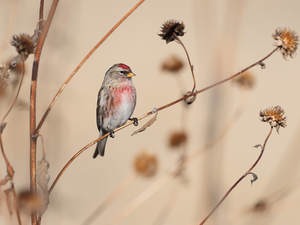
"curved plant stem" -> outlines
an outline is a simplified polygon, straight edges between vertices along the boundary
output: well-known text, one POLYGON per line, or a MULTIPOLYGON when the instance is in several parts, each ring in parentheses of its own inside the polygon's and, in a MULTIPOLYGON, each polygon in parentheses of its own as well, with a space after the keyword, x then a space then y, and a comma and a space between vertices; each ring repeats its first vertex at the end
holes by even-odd
POLYGON ((200 224, 201 225, 203 225, 223 202, 235 187, 248 175, 249 175, 254 168, 260 160, 264 152, 266 144, 272 132, 273 128, 272 126, 270 130, 270 131, 266 138, 263 146, 262 147, 261 152, 259 156, 255 162, 252 166, 244 175, 239 178, 236 182, 227 192, 219 202, 211 211, 206 217, 200 224))
POLYGON ((189 55, 183 43, 178 36, 174 33, 173 35, 176 37, 177 41, 181 44, 184 49, 185 53, 186 53, 189 64, 191 71, 193 79, 193 84, 194 82, 193 88, 191 92, 194 93, 194 91, 196 87, 196 82, 195 78, 193 65, 191 63, 189 55))
MULTIPOLYGON (((271 53, 262 59, 246 68, 243 70, 235 74, 230 77, 223 80, 207 87, 189 95, 187 95, 177 100, 170 103, 159 108, 155 108, 151 111, 138 118, 138 120, 141 120, 157 112, 169 107, 185 99, 198 94, 207 90, 213 87, 221 84, 230 80, 234 78, 253 67, 257 65, 261 65, 264 60, 271 56, 274 52, 278 50, 277 46, 271 53)), ((99 141, 100 140, 110 135, 106 134, 101 137, 93 141, 84 147, 80 150, 70 159, 57 176, 51 187, 49 191, 49 195, 55 186, 61 176, 70 164, 82 153, 88 148, 99 141)), ((116 132, 134 123, 134 121, 130 121, 122 126, 115 129, 114 128, 114 132, 116 132)))
MULTIPOLYGON (((32 71, 31 85, 30 92, 30 187, 32 194, 36 194, 36 143, 37 139, 34 134, 36 127, 36 103, 37 85, 38 71, 40 58, 43 46, 46 38, 53 18, 58 4, 59 0, 53 0, 51 8, 49 12, 47 20, 45 26, 41 35, 38 41, 35 53, 32 71)), ((32 211, 31 219, 33 225, 37 225, 37 213, 32 211)), ((44 19, 41 18, 43 9, 43 2, 41 0, 39 20, 44 19)))
MULTIPOLYGON (((7 167, 7 172, 9 176, 12 190, 15 201, 17 201, 16 192, 14 186, 13 175, 14 177, 14 172, 13 168, 8 159, 5 153, 2 140, 2 135, 0 131, 0 143, 1 151, 7 167)), ((11 106, 3 118, 0 124, 1 126, 8 115, 11 111, 15 104, 18 98, 23 81, 25 68, 24 61, 22 64, 22 75, 20 83, 14 100, 11 106)), ((21 225, 21 221, 19 211, 17 204, 14 205, 16 205, 15 210, 16 208, 16 213, 19 225, 21 225)))
POLYGON ((122 22, 140 6, 145 0, 140 0, 121 20, 97 43, 97 44, 87 55, 80 63, 71 74, 60 88, 50 104, 47 109, 39 123, 34 133, 34 136, 37 136, 39 133, 41 128, 53 106, 56 101, 69 82, 77 72, 88 59, 97 49, 113 32, 122 22))

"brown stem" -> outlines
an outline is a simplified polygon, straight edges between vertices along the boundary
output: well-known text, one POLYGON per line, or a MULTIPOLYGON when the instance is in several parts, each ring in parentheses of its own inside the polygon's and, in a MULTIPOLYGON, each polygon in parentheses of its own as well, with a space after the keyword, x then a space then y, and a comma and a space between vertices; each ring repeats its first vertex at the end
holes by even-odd
MULTIPOLYGON (((0 131, 0 145, 2 154, 4 159, 6 163, 7 168, 7 172, 10 178, 11 187, 12 189, 15 201, 16 201, 16 194, 13 180, 14 172, 13 168, 8 159, 5 153, 2 140, 2 135, 0 131)), ((15 104, 18 98, 23 81, 25 68, 24 61, 22 64, 22 75, 20 83, 18 88, 17 93, 13 102, 11 106, 3 118, 1 122, 1 126, 8 115, 11 111, 15 104)), ((17 204, 16 205, 16 213, 19 225, 21 225, 21 223, 19 211, 17 204)))
MULTIPOLYGON (((230 80, 244 72, 258 64, 260 64, 266 59, 272 55, 278 48, 277 46, 269 55, 268 55, 261 60, 255 63, 241 71, 228 78, 214 84, 198 91, 189 95, 183 97, 173 102, 163 106, 157 109, 156 108, 152 111, 149 112, 138 118, 138 120, 141 120, 156 112, 160 111, 173 105, 189 97, 196 95, 213 87, 223 83, 230 80)), ((67 163, 62 169, 56 178, 51 187, 49 191, 49 195, 55 186, 61 176, 70 164, 82 153, 88 148, 99 141, 100 140, 110 135, 106 134, 101 137, 95 140, 87 145, 76 153, 67 163)), ((114 132, 116 132, 134 123, 134 121, 130 121, 122 126, 115 129, 114 128, 114 132)))
POLYGON ((268 135, 265 140, 264 145, 262 147, 261 152, 258 158, 252 166, 244 175, 239 178, 236 182, 227 192, 219 202, 206 217, 200 224, 201 225, 203 225, 208 219, 216 210, 223 202, 235 187, 251 172, 260 160, 264 152, 266 144, 272 132, 273 128, 272 126, 268 135))
POLYGON ((193 85, 192 94, 194 91, 196 86, 196 82, 195 78, 193 65, 191 63, 189 55, 183 43, 178 36, 174 33, 174 35, 179 43, 181 44, 184 49, 185 52, 187 56, 188 60, 192 75, 193 79, 194 87, 193 85))
MULTIPOLYGON (((109 133, 106 134, 99 138, 93 141, 84 147, 73 156, 62 169, 54 181, 49 190, 49 195, 50 195, 53 189, 61 176, 70 164, 82 153, 88 148, 99 141, 100 140, 101 140, 109 135, 109 133)), ((134 121, 130 122, 133 123, 133 122, 134 121)))
MULTIPOLYGON (((34 134, 36 127, 36 103, 37 83, 38 71, 40 58, 43 46, 49 30, 50 26, 58 4, 59 0, 53 0, 52 4, 45 26, 41 35, 39 38, 35 52, 33 65, 31 82, 30 97, 30 187, 32 194, 36 193, 36 144, 37 139, 34 134)), ((33 211, 31 216, 32 224, 35 225, 37 224, 37 213, 33 211)), ((43 13, 41 13, 43 4, 40 7, 40 18, 43 13)))
MULTIPOLYGON (((44 11, 44 0, 40 0, 40 4, 39 15, 39 20, 42 20, 44 16, 43 17, 44 11)), ((40 31, 42 28, 43 27, 40 27, 40 31)))
POLYGON ((113 32, 122 22, 140 6, 145 0, 140 0, 121 20, 97 43, 97 44, 87 55, 80 63, 71 74, 60 88, 50 104, 47 109, 39 123, 34 133, 34 136, 37 136, 39 133, 42 126, 45 121, 45 120, 52 108, 54 104, 66 86, 73 77, 82 66, 88 59, 97 49, 113 32))

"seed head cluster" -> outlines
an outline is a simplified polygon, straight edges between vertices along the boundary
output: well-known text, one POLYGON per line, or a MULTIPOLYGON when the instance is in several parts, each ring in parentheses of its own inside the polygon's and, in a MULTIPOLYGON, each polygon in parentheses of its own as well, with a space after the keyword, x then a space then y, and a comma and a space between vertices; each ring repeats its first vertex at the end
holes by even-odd
POLYGON ((187 141, 187 134, 184 132, 183 132, 175 131, 177 132, 173 132, 170 136, 169 141, 169 146, 173 148, 179 147, 179 146, 187 141))
POLYGON ((254 86, 255 82, 255 78, 254 77, 251 73, 247 72, 244 73, 233 79, 233 83, 234 82, 238 85, 243 88, 250 89, 254 86))
POLYGON ((267 109, 260 111, 259 115, 262 122, 268 122, 271 126, 272 127, 276 128, 277 132, 279 132, 279 128, 282 127, 284 127, 283 128, 287 126, 286 123, 286 119, 287 119, 284 115, 285 112, 284 111, 280 106, 274 106, 276 107, 271 107, 267 109))
POLYGON ((175 73, 176 72, 180 71, 183 67, 184 64, 183 63, 178 57, 174 56, 171 56, 165 60, 162 65, 162 70, 175 73))
POLYGON ((283 28, 279 28, 275 30, 275 34, 272 34, 272 37, 276 40, 275 45, 279 47, 282 54, 286 60, 289 55, 292 59, 295 54, 297 49, 297 47, 299 44, 299 39, 297 35, 294 31, 290 31, 292 30, 286 28, 282 29, 283 28))
POLYGON ((169 20, 162 25, 161 29, 161 33, 157 35, 159 35, 164 40, 166 40, 167 45, 168 43, 173 41, 177 39, 176 36, 183 36, 185 32, 184 31, 185 26, 183 22, 180 23, 180 22, 173 20, 169 20))
POLYGON ((157 160, 156 156, 151 154, 144 151, 137 156, 134 162, 134 167, 136 172, 141 175, 146 177, 150 177, 154 176, 157 170, 157 160))
POLYGON ((30 36, 31 35, 25 34, 21 34, 19 35, 14 35, 11 41, 11 45, 15 47, 19 55, 24 55, 24 56, 26 59, 29 55, 34 53, 35 45, 30 36))

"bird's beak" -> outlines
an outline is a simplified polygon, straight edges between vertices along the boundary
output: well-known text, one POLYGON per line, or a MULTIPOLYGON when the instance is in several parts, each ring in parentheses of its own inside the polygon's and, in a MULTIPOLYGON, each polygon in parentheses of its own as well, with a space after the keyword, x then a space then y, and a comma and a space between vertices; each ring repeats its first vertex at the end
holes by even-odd
POLYGON ((127 74, 127 78, 132 78, 130 77, 136 76, 134 73, 131 72, 127 74))

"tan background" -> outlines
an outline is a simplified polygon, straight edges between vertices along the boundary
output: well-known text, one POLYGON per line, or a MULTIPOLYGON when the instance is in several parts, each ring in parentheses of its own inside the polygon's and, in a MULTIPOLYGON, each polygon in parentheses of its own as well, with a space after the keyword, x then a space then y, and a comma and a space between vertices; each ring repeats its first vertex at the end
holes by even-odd
MULTIPOLYGON (((177 99, 192 87, 192 79, 182 47, 175 43, 166 44, 157 35, 163 22, 171 18, 185 22, 187 32, 182 39, 188 50, 195 69, 198 90, 233 74, 264 57, 274 49, 271 34, 279 27, 288 27, 300 34, 299 1, 260 0, 200 1, 149 0, 144 2, 100 47, 78 72, 56 103, 41 131, 44 138, 47 158, 50 164, 51 184, 65 163, 80 149, 98 137, 95 115, 96 98, 105 73, 109 67, 116 63, 122 62, 130 66, 137 75, 133 80, 139 96, 134 116, 138 117, 153 109, 177 99), (184 68, 177 76, 161 71, 161 63, 171 55, 176 55, 186 63, 184 68), (182 85, 178 87, 178 78, 182 85)), ((299 180, 299 91, 300 69, 299 56, 285 61, 278 51, 266 61, 266 69, 262 70, 257 66, 251 70, 256 80, 255 87, 246 93, 245 106, 242 116, 231 127, 224 139, 190 163, 184 172, 185 182, 181 179, 176 179, 167 184, 129 215, 121 224, 153 224, 172 193, 173 197, 172 207, 165 212, 166 217, 165 224, 198 224, 235 181, 248 170, 259 154, 252 146, 263 142, 269 130, 269 125, 260 122, 258 116, 259 111, 273 105, 279 105, 286 111, 288 127, 280 130, 280 136, 275 131, 269 140, 264 156, 254 171, 260 178, 250 187, 250 176, 240 183, 207 224, 299 224, 299 183, 292 189, 288 189, 293 182, 299 180), (257 201, 281 189, 286 194, 280 201, 276 201, 268 211, 254 213, 250 209, 257 201)), ((163 175, 178 160, 179 154, 169 149, 168 138, 172 131, 181 129, 183 109, 185 114, 184 124, 188 134, 187 148, 190 153, 201 149, 222 132, 229 122, 243 95, 239 88, 229 82, 219 87, 201 94, 187 110, 182 103, 160 112, 156 123, 145 132, 132 137, 131 133, 138 128, 131 126, 117 133, 115 139, 108 139, 105 158, 92 159, 94 146, 87 150, 68 168, 50 196, 50 205, 43 218, 43 224, 81 224, 90 214, 120 183, 123 179, 134 172, 132 164, 135 156, 144 149, 157 155, 159 166, 157 175, 152 178, 137 178, 123 195, 96 219, 93 224, 107 224, 130 202, 163 175)), ((90 50, 138 1, 132 0, 90 1, 60 1, 42 53, 38 80, 37 119, 41 117, 60 86, 90 50)), ((28 105, 23 109, 15 108, 7 120, 8 124, 3 135, 5 151, 15 170, 15 184, 18 192, 29 187, 29 113, 28 105)), ((38 20, 39 1, 17 1, 15 24, 10 27, 9 40, 5 39, 11 11, 11 1, 1 1, 0 13, 1 19, 0 43, 6 44, 1 51, 1 60, 4 62, 17 53, 8 43, 12 34, 25 33, 32 34, 38 20)), ((33 55, 26 62, 26 74, 19 99, 29 105, 30 79, 33 55)), ((0 224, 16 224, 15 214, 11 223, 5 205, 1 204, 0 224)), ((7 108, 7 101, 13 90, 8 86, 6 99, 1 99, 1 119, 7 108)), ((5 163, 0 159, 0 178, 5 176, 5 163)), ((50 8, 50 1, 45 1, 45 16, 50 8)), ((41 145, 39 141, 37 158, 41 158, 41 145)), ((22 214, 24 224, 29 224, 29 218, 22 214)), ((140 126, 147 121, 142 119, 140 126)))

